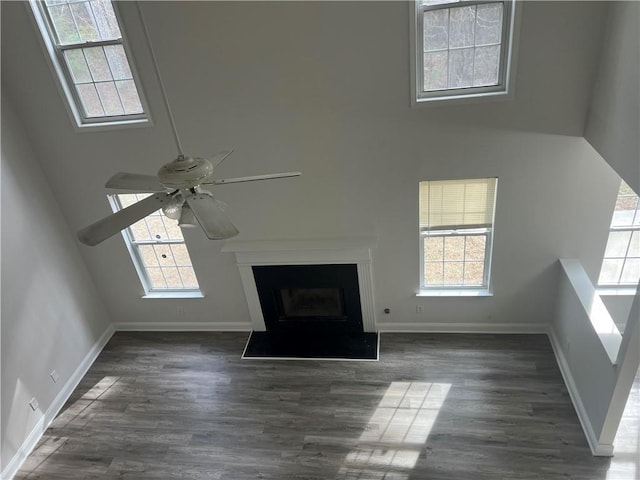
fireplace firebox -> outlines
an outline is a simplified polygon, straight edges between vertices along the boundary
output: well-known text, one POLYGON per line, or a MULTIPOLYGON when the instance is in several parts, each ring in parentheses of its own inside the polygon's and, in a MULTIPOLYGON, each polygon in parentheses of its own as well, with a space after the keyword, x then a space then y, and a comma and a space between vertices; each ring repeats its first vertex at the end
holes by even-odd
POLYGON ((253 266, 253 273, 267 331, 284 333, 303 332, 317 333, 362 332, 363 328, 357 269, 356 264, 325 264, 321 265, 283 265, 253 266))
POLYGON ((344 321, 348 319, 344 314, 343 292, 341 288, 280 288, 277 295, 278 305, 278 321, 293 321, 301 319, 326 320, 344 321))

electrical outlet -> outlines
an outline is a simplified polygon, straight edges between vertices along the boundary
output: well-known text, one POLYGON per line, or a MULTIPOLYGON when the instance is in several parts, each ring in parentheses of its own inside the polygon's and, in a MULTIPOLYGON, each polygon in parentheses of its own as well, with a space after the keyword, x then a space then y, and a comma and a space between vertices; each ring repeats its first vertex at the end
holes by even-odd
POLYGON ((34 397, 30 400, 29 405, 33 411, 36 411, 38 408, 39 404, 36 398, 34 397))
POLYGON ((57 382, 59 379, 60 378, 59 375, 55 369, 50 373, 51 380, 52 378, 53 383, 57 383, 57 382))
POLYGON ((422 305, 416 305, 416 313, 419 314, 424 313, 424 306, 422 305))

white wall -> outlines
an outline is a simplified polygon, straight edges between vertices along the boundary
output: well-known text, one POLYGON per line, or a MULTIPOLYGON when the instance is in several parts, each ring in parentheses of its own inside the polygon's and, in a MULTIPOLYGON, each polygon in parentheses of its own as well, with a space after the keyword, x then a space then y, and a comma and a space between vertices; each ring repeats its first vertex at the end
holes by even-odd
POLYGON ((608 17, 600 54, 599 66, 585 132, 585 137, 603 157, 636 192, 640 192, 640 112, 640 26, 640 3, 633 1, 608 2, 608 17))
MULTIPOLYGON (((235 153, 218 169, 221 177, 291 170, 303 171, 301 179, 221 186, 214 193, 230 205, 229 213, 241 232, 239 240, 369 235, 379 238, 374 260, 376 308, 383 323, 428 327, 429 323, 495 323, 522 329, 548 323, 555 295, 557 257, 584 257, 589 275, 597 276, 596 254, 604 250, 608 220, 616 187, 612 174, 581 136, 595 67, 604 6, 597 2, 525 2, 522 17, 515 100, 412 109, 409 104, 409 3, 393 2, 141 2, 185 149, 200 155, 235 147, 235 153), (494 259, 494 298, 420 300, 425 306, 424 316, 416 316, 418 279, 417 190, 419 180, 499 176, 494 259), (382 317, 384 307, 390 307, 391 315, 382 317)), ((47 177, 74 231, 109 212, 103 184, 117 170, 151 173, 175 155, 167 122, 133 4, 123 5, 129 37, 152 110, 155 127, 78 134, 73 130, 23 4, 3 2, 2 34, 22 48, 2 50, 8 88, 15 93, 47 177), (81 181, 68 189, 68 171, 81 181)), ((206 298, 199 300, 142 300, 140 285, 121 238, 117 236, 94 248, 80 247, 112 318, 121 323, 202 321, 214 328, 249 325, 248 311, 232 255, 220 253, 220 243, 208 241, 199 231, 187 232, 187 243, 206 298)))
POLYGON ((579 262, 570 260, 571 266, 562 270, 551 334, 552 341, 561 370, 593 452, 599 455, 611 455, 616 432, 623 413, 627 398, 640 364, 640 293, 636 294, 630 307, 627 311, 628 317, 625 322, 624 334, 620 335, 608 313, 599 309, 599 296, 592 300, 595 290, 593 282, 582 271, 579 262))
POLYGON ((456 329, 456 322, 498 323, 506 329, 525 325, 545 325, 551 316, 557 285, 556 260, 569 252, 585 260, 592 276, 596 275, 600 264, 591 255, 603 249, 606 241, 606 227, 615 196, 616 186, 615 175, 583 140, 556 136, 499 131, 450 131, 435 138, 427 136, 421 156, 440 158, 439 163, 417 162, 402 178, 407 193, 397 197, 381 199, 373 209, 389 217, 388 221, 379 225, 379 247, 376 266, 389 280, 378 292, 378 301, 386 306, 390 304, 392 321, 445 323, 456 329), (412 178, 436 179, 493 176, 499 176, 495 226, 493 270, 494 298, 436 298, 410 299, 408 293, 416 291, 418 272, 418 239, 411 227, 417 215, 417 185, 412 185, 412 178), (424 304, 424 316, 416 315, 415 303, 424 304), (475 164, 470 160, 481 155, 482 161, 475 164), (393 212, 412 212, 404 217, 393 212), (590 228, 593 234, 584 235, 590 228), (412 279, 406 272, 413 272, 412 279))
MULTIPOLYGON (((591 325, 589 314, 578 302, 576 292, 563 273, 560 282, 553 325, 555 345, 562 369, 573 396, 593 449, 600 449, 604 452, 610 449, 622 414, 627 396, 638 368, 640 344, 638 333, 640 290, 632 297, 604 300, 615 322, 624 325, 624 334, 617 357, 613 362, 604 352, 601 337, 591 325)), ((640 4, 636 2, 607 2, 607 15, 595 82, 585 129, 585 138, 635 191, 640 191, 640 4)), ((591 259, 601 261, 602 257, 594 249, 591 259)), ((594 224, 590 226, 595 234, 602 233, 594 224)), ((597 278, 591 275, 591 281, 594 285, 597 278)), ((589 230, 585 230, 585 236, 590 236, 589 230)))
POLYGON ((584 302, 580 298, 589 299, 595 289, 589 280, 584 281, 584 274, 576 261, 576 268, 561 271, 552 335, 553 344, 566 383, 593 452, 602 455, 610 454, 612 439, 607 444, 600 441, 602 431, 618 376, 618 372, 592 324, 592 313, 590 301, 584 302))
POLYGON ((32 432, 31 440, 36 438, 53 413, 51 409, 62 389, 74 388, 68 383, 78 380, 78 368, 109 326, 110 322, 102 302, 82 261, 67 223, 49 187, 10 99, 2 95, 2 229, 1 384, 1 468, 5 476, 16 467, 19 456, 29 452, 20 451, 32 432), (39 408, 33 412, 27 404, 33 396, 39 401, 39 408), (54 384, 49 376, 54 368, 61 378, 54 384))

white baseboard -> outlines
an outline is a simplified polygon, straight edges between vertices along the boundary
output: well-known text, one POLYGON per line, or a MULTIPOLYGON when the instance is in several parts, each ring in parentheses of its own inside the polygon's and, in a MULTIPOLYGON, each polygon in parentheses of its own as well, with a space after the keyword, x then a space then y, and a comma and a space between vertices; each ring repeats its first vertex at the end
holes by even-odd
POLYGON ((399 333, 475 333, 498 334, 547 334, 549 327, 547 324, 519 324, 497 323, 439 323, 417 322, 378 322, 377 327, 379 332, 399 333))
POLYGON ((98 356, 115 331, 111 324, 108 327, 85 356, 81 362, 37 423, 0 475, 0 480, 11 480, 15 475, 28 456, 38 443, 44 433, 56 417, 66 402, 98 356))
POLYGON ((548 334, 557 362, 566 386, 592 453, 595 456, 613 456, 614 448, 612 444, 600 444, 585 408, 565 357, 556 333, 552 326, 550 327, 548 334))
POLYGON ((253 330, 251 322, 121 322, 113 324, 115 331, 204 331, 249 332, 253 330))

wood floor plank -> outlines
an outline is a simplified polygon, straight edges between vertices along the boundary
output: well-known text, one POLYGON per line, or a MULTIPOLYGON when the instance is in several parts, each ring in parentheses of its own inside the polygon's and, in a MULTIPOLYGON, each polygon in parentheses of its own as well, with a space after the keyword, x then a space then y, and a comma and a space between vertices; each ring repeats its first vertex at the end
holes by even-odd
POLYGON ((614 465, 610 459, 592 457, 545 335, 382 334, 379 362, 242 360, 240 356, 248 335, 237 333, 148 333, 120 332, 113 336, 15 479, 82 480, 94 479, 231 480, 257 479, 332 480, 633 480, 628 470, 614 465))

